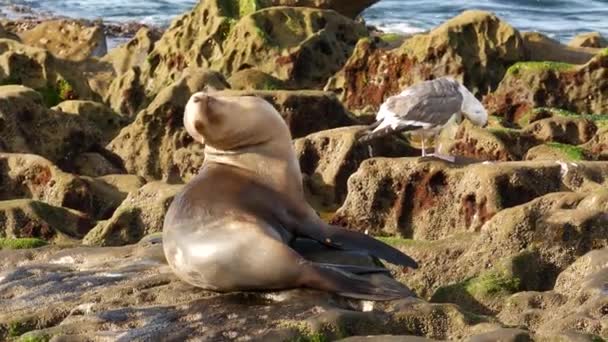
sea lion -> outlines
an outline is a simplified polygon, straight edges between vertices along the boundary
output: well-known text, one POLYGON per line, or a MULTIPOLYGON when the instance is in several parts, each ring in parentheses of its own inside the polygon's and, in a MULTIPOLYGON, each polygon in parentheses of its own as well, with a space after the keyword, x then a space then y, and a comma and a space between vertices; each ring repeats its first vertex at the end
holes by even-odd
POLYGON ((205 159, 200 171, 173 200, 166 215, 163 230, 163 248, 170 267, 183 280, 195 286, 219 292, 258 290, 273 290, 307 287, 337 293, 347 297, 376 300, 387 300, 410 296, 412 292, 395 281, 389 285, 376 285, 356 273, 387 271, 383 268, 314 263, 305 259, 291 246, 296 238, 312 239, 330 248, 363 252, 402 266, 417 268, 416 262, 398 250, 365 234, 326 224, 305 201, 300 168, 293 148, 291 134, 284 120, 272 105, 261 98, 253 96, 231 96, 227 94, 198 92, 192 95, 186 106, 183 120, 187 132, 198 142, 205 144, 205 159))

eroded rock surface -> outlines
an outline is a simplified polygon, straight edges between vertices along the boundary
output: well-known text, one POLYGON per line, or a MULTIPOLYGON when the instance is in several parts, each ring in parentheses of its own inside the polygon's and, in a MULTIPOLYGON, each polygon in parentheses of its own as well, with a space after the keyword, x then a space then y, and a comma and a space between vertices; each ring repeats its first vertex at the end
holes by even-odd
POLYGON ((518 31, 492 14, 480 11, 466 11, 460 15, 448 21, 427 34, 419 34, 408 39, 398 48, 391 50, 384 50, 368 39, 360 40, 354 52, 342 70, 329 81, 325 89, 337 93, 349 110, 375 111, 386 98, 419 81, 450 75, 460 80, 475 94, 484 94, 496 87, 505 73, 508 65, 526 59, 522 39, 518 31), (476 48, 470 48, 471 43, 476 48))

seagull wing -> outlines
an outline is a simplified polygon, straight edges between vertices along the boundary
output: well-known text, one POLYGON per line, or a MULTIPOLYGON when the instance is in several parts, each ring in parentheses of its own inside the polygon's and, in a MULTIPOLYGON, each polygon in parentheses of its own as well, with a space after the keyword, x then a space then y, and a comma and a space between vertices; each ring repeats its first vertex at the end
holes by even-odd
POLYGON ((373 131, 360 137, 360 141, 366 141, 393 133, 423 128, 429 128, 446 124, 454 114, 459 113, 462 105, 463 98, 459 88, 459 83, 449 78, 440 78, 435 80, 418 83, 398 95, 390 97, 383 103, 377 115, 378 122, 372 125, 373 131))

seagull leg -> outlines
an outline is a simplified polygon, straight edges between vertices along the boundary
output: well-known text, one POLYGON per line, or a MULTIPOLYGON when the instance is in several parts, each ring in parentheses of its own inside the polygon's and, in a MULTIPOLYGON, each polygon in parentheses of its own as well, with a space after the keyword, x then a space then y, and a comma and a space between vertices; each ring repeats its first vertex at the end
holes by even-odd
POLYGON ((424 134, 421 135, 421 136, 422 152, 421 150, 422 156, 422 157, 426 157, 425 140, 424 134))

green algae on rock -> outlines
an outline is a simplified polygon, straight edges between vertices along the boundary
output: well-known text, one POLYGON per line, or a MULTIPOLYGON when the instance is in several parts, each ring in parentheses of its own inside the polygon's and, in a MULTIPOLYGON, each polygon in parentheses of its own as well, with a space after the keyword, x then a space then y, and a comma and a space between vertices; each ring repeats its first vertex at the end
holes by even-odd
POLYGON ((566 64, 549 62, 528 62, 512 66, 512 71, 507 73, 495 92, 487 96, 484 100, 489 114, 501 116, 512 122, 517 122, 534 108, 545 107, 558 108, 578 113, 604 113, 608 107, 608 95, 605 90, 608 85, 608 80, 605 76, 608 69, 608 55, 599 54, 594 57, 586 64, 578 66, 571 66, 566 64))
POLYGON ((42 247, 47 245, 48 243, 47 241, 37 238, 0 238, 0 250, 5 249, 29 249, 42 247))
POLYGON ((550 142, 545 144, 534 147, 527 152, 525 159, 528 160, 547 160, 574 161, 588 160, 584 148, 576 146, 554 142, 550 142))

